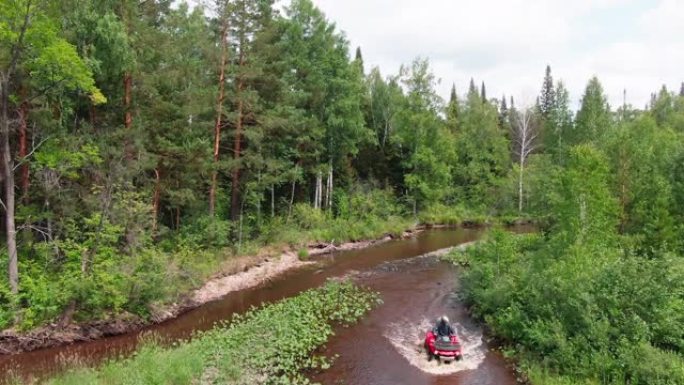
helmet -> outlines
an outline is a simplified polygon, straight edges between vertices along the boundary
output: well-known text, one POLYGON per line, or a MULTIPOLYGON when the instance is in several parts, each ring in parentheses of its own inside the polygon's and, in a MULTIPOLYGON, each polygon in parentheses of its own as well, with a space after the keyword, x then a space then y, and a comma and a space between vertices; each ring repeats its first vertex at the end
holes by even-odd
POLYGON ((444 315, 440 318, 440 322, 441 321, 448 324, 449 322, 449 318, 445 315, 444 315))

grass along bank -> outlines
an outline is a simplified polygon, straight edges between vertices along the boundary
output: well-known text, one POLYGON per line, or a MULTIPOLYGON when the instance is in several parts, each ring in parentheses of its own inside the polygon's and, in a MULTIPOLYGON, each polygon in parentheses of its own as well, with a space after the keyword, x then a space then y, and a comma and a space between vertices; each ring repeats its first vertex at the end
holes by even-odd
POLYGON ((333 334, 336 326, 347 326, 356 322, 380 301, 378 295, 347 282, 330 282, 323 287, 307 291, 297 296, 258 308, 234 317, 231 322, 199 335, 190 342, 181 343, 171 348, 163 348, 150 341, 132 357, 124 360, 111 361, 98 368, 76 368, 40 383, 55 385, 73 385, 88 384, 93 385, 206 384, 215 383, 248 384, 304 384, 309 383, 303 374, 304 369, 326 369, 330 364, 330 358, 315 355, 316 349, 324 344, 333 334))

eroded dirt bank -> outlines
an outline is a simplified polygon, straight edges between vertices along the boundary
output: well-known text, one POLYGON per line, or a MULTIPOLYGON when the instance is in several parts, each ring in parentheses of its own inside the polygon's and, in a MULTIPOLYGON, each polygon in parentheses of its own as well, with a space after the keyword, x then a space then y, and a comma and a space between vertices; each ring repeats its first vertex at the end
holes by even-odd
MULTIPOLYGON (((237 257, 227 263, 222 272, 209 279, 205 284, 187 295, 179 302, 151 308, 152 318, 146 320, 131 314, 122 314, 108 319, 86 323, 62 325, 54 323, 27 333, 18 332, 10 329, 0 332, 0 355, 15 354, 60 346, 77 342, 89 341, 138 331, 147 326, 165 322, 200 306, 219 299, 227 294, 261 285, 289 271, 314 263, 310 261, 301 261, 297 255, 297 251, 285 248, 280 255, 274 256, 264 255, 237 257)), ((393 240, 392 236, 386 235, 378 239, 344 243, 340 245, 317 243, 310 244, 307 248, 308 255, 313 257, 331 253, 361 249, 393 240)), ((422 227, 405 231, 400 237, 404 239, 410 238, 423 231, 422 227)))

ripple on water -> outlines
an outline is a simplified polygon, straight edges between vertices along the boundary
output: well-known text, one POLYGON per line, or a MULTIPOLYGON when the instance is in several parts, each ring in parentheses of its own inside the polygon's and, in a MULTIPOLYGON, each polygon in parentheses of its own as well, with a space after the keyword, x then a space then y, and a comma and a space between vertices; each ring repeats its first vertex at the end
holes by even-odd
POLYGON ((475 369, 484 361, 487 351, 483 339, 481 330, 468 329, 458 322, 454 323, 457 333, 462 345, 463 359, 449 363, 443 363, 438 360, 428 361, 426 350, 423 346, 426 331, 433 326, 431 320, 425 318, 419 323, 407 321, 394 323, 387 330, 393 331, 384 335, 404 358, 413 366, 424 372, 434 375, 450 375, 462 371, 475 369))

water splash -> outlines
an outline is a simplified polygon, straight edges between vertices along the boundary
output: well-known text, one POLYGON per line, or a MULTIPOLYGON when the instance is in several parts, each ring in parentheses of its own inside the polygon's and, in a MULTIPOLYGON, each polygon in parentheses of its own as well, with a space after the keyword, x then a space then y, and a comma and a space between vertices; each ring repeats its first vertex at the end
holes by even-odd
POLYGON ((385 333, 385 336, 403 357, 413 366, 424 372, 435 375, 449 375, 460 371, 476 369, 484 361, 487 350, 483 340, 481 330, 468 329, 456 321, 454 325, 462 345, 463 359, 449 363, 443 363, 438 360, 428 361, 427 352, 423 345, 426 331, 432 327, 432 323, 429 319, 425 318, 418 323, 414 322, 404 321, 392 324, 388 329, 392 333, 385 333))

